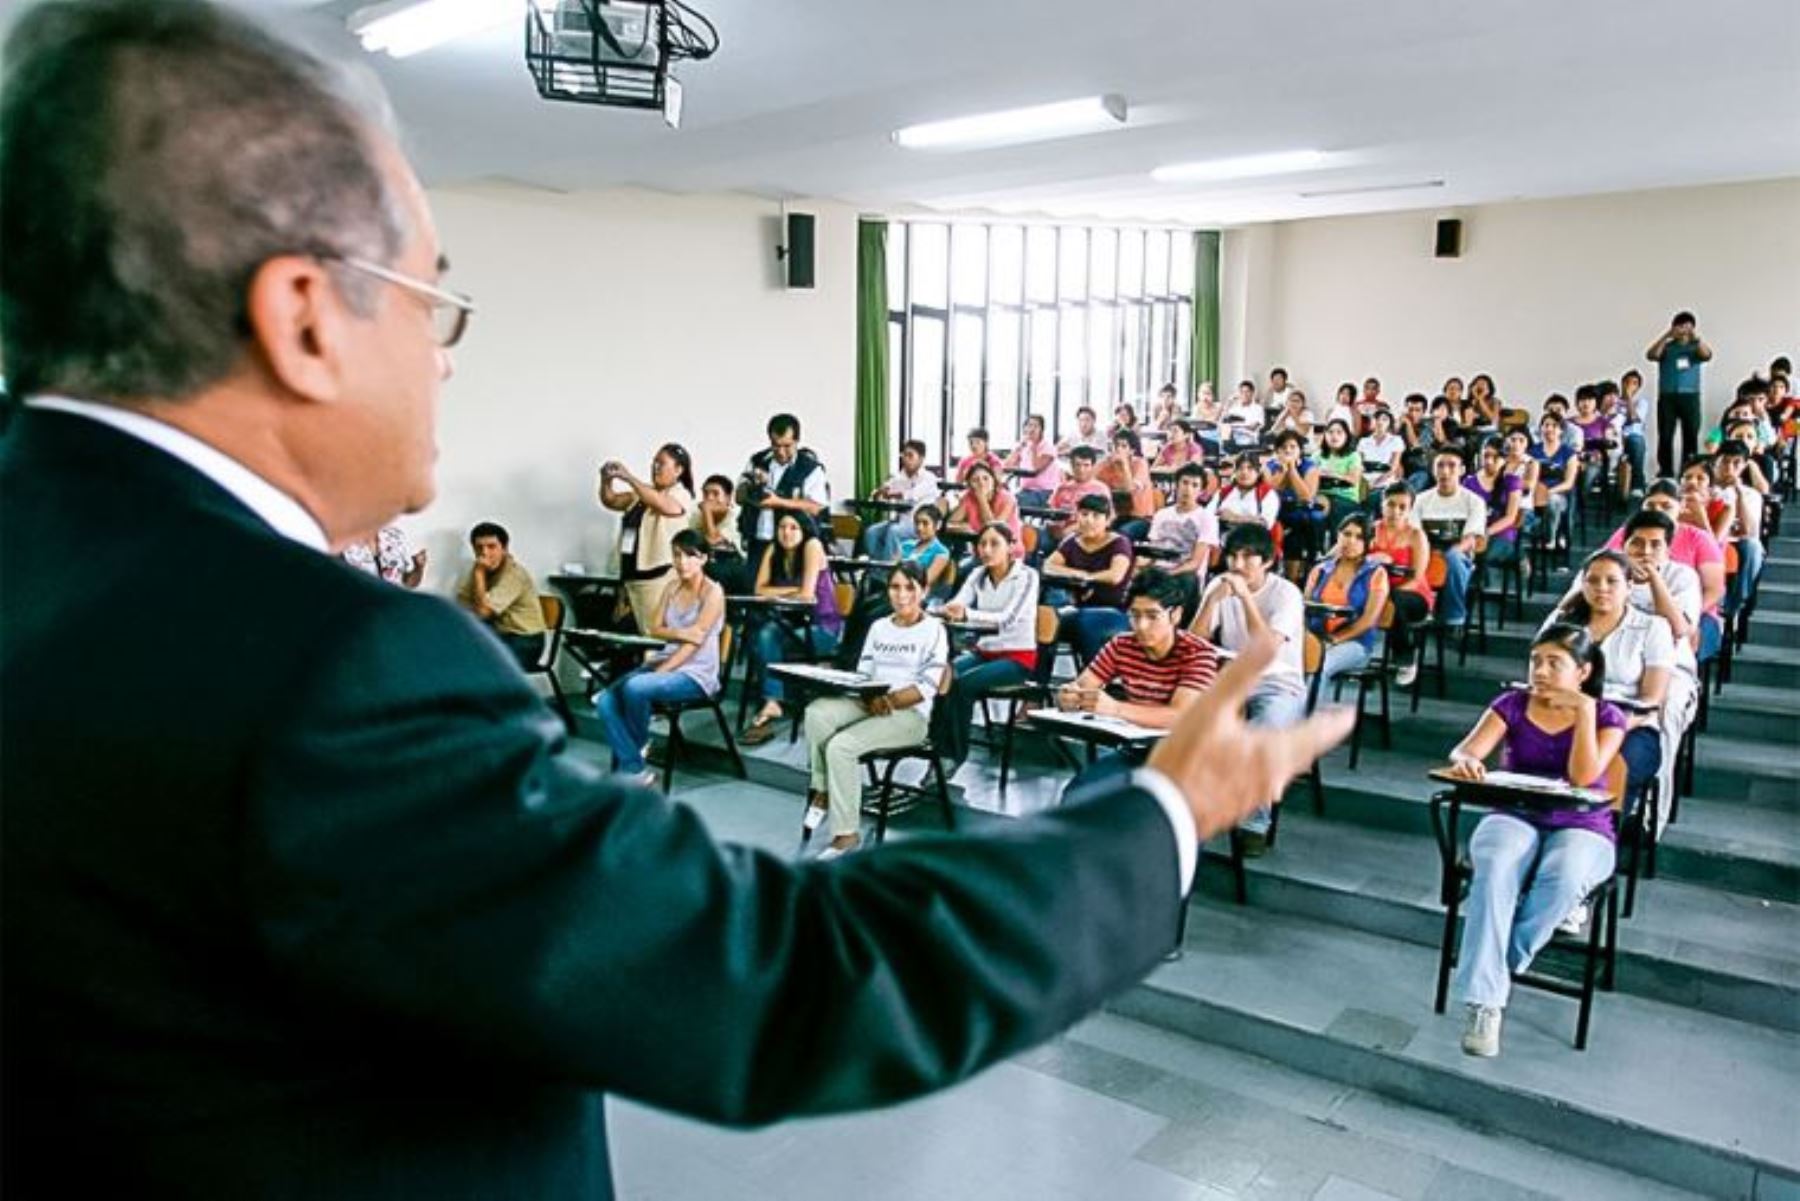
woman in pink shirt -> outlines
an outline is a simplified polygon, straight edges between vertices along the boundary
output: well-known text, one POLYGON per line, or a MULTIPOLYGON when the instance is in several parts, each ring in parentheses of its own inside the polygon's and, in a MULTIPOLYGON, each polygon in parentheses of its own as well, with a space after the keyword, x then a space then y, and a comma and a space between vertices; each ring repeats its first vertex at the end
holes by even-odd
POLYGON ((1002 469, 1029 472, 1017 480, 1017 497, 1020 504, 1042 508, 1062 481, 1062 473, 1054 447, 1046 439, 1044 418, 1035 414, 1027 416, 1019 442, 1003 461, 1002 469))

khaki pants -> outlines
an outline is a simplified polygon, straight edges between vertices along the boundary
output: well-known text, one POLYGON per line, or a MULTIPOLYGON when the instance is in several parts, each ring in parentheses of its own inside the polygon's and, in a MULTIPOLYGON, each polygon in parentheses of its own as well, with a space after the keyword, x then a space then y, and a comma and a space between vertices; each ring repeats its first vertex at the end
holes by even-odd
POLYGON ((929 724, 917 706, 882 716, 872 716, 858 701, 845 697, 820 697, 809 704, 805 713, 805 729, 809 747, 811 788, 828 792, 830 829, 833 838, 859 832, 863 773, 857 760, 869 751, 904 748, 925 741, 929 724))
POLYGON ((632 609, 634 622, 639 634, 648 634, 652 624, 660 617, 660 611, 664 596, 672 581, 672 574, 667 573, 654 579, 625 582, 624 588, 632 609))

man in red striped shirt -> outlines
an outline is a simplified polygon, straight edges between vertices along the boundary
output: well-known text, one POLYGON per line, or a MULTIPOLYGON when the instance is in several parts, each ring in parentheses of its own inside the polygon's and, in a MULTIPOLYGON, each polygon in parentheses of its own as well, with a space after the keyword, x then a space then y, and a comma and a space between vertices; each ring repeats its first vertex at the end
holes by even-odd
MULTIPOLYGON (((1058 692, 1058 705, 1065 710, 1078 709, 1158 729, 1172 728, 1182 710, 1214 683, 1219 661, 1212 645, 1176 626, 1183 595, 1180 583, 1161 569, 1141 572, 1130 588, 1127 610, 1132 629, 1109 640, 1075 681, 1058 692), (1122 694, 1122 699, 1108 692, 1109 685, 1122 694)), ((1148 756, 1149 744, 1124 747, 1099 759, 1071 781, 1071 788, 1140 766, 1148 756)))

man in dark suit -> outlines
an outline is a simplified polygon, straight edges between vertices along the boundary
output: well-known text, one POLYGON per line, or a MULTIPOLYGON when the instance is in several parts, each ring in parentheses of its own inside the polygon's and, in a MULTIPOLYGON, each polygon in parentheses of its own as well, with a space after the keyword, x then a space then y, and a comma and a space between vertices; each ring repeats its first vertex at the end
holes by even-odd
POLYGON ((1062 1029, 1158 961, 1203 836, 1230 827, 1348 729, 1341 717, 1280 734, 1245 731, 1237 711, 1269 648, 1251 648, 1139 773, 991 838, 923 838, 820 866, 715 844, 689 810, 585 767, 505 651, 448 602, 384 586, 324 553, 432 500, 433 405, 473 305, 438 282, 444 266, 422 192, 383 128, 344 96, 327 69, 228 14, 192 0, 109 0, 33 9, 9 42, 0 118, 0 349, 26 406, 0 448, 5 975, 4 1182, 6 1196, 407 1198, 609 1197, 603 1092, 729 1123, 884 1104, 948 1084, 1062 1029))

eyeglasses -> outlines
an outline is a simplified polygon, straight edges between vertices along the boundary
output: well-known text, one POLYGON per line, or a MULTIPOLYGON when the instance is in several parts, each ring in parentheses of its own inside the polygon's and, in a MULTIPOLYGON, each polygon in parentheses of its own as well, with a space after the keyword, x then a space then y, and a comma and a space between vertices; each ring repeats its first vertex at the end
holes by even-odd
POLYGON ((433 338, 440 347, 447 349, 456 345, 466 332, 469 320, 476 310, 475 302, 466 295, 448 290, 368 260, 352 256, 331 256, 333 260, 362 273, 395 285, 425 299, 431 307, 433 338))
POLYGON ((1168 618, 1170 612, 1162 607, 1152 610, 1128 609, 1126 614, 1130 622, 1135 625, 1152 625, 1168 618))

